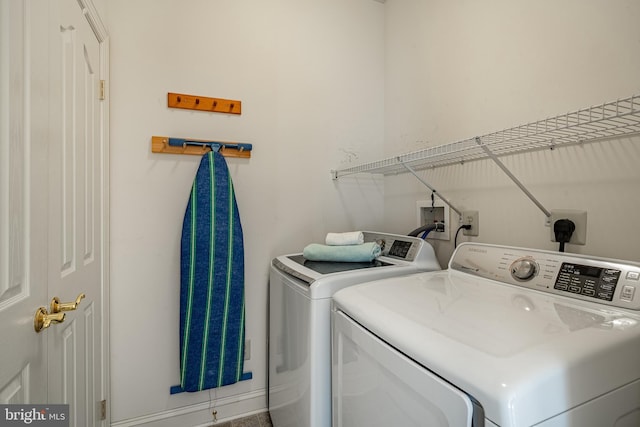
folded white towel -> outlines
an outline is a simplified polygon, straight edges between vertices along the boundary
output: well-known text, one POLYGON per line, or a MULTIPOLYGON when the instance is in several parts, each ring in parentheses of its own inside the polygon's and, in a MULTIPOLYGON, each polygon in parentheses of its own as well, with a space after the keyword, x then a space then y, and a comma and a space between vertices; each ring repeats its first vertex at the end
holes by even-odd
POLYGON ((326 245, 331 246, 356 245, 364 243, 364 236, 363 232, 357 231, 352 232, 334 233, 328 233, 325 240, 326 245))

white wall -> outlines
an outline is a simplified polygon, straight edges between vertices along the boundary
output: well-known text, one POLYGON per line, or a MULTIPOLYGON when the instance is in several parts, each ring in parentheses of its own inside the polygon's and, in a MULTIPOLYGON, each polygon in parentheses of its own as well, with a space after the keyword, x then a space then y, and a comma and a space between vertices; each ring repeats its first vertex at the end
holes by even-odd
POLYGON ((282 0, 266 2, 254 0, 184 1, 158 0, 109 0, 107 9, 111 41, 111 279, 112 419, 115 425, 195 425, 211 421, 211 407, 217 408, 218 420, 265 408, 268 268, 271 259, 280 254, 300 251, 308 242, 321 241, 327 231, 379 228, 382 221, 382 182, 366 176, 333 182, 328 171, 338 166, 382 156, 383 148, 384 5, 370 0, 282 0), (150 153, 151 135, 227 140, 254 143, 251 160, 227 159, 236 190, 245 238, 247 337, 251 342, 251 360, 245 363, 245 371, 253 371, 253 380, 207 392, 169 395, 169 387, 179 382, 179 239, 186 200, 200 158, 150 153), (168 109, 166 103, 167 91, 242 100, 242 116, 235 116, 168 109))
MULTIPOLYGON (((640 93, 640 2, 633 0, 608 1, 594 0, 539 1, 531 2, 506 0, 460 1, 391 0, 385 3, 386 44, 385 79, 385 156, 457 141, 640 93)), ((588 211, 587 246, 567 245, 567 251, 640 261, 640 235, 635 221, 640 210, 640 142, 637 137, 562 149, 506 157, 502 160, 542 203, 548 209, 579 209, 588 211)), ((468 240, 547 249, 558 249, 550 240, 550 229, 544 226, 545 215, 488 159, 424 172, 420 175, 460 209, 478 210, 480 214, 480 236, 468 240)), ((430 192, 410 174, 385 179, 385 230, 404 233, 416 225, 416 200, 428 200, 430 192)), ((451 242, 434 242, 441 264, 445 266, 453 250, 453 232, 451 242)), ((457 227, 457 218, 452 214, 454 232, 457 227)))

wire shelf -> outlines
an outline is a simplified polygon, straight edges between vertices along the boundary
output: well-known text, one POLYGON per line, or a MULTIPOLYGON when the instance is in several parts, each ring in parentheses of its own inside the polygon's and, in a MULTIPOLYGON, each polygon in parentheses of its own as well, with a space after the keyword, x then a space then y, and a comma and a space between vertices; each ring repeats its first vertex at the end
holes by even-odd
POLYGON ((403 163, 417 170, 440 167, 488 158, 487 148, 497 156, 512 154, 596 141, 631 135, 640 133, 640 95, 634 95, 627 98, 590 107, 554 117, 499 131, 482 136, 467 139, 452 143, 429 148, 347 168, 331 171, 334 179, 353 174, 364 173, 374 173, 387 175, 408 172, 403 163))

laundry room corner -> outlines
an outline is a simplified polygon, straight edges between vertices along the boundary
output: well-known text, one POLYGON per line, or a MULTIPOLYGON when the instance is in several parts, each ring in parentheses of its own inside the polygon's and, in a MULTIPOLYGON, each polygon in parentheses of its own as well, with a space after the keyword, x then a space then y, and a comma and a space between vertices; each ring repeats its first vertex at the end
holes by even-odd
POLYGON ((110 0, 107 7, 111 40, 111 307, 112 425, 116 427, 143 425, 158 427, 177 425, 201 425, 214 420, 227 420, 266 410, 268 269, 272 257, 300 250, 306 244, 319 240, 326 232, 377 227, 382 220, 383 188, 379 178, 363 178, 336 183, 328 172, 338 164, 381 156, 383 140, 384 34, 383 5, 369 0, 341 1, 220 2, 152 0, 136 1, 110 0), (244 371, 252 373, 252 379, 227 386, 193 393, 169 394, 170 387, 179 383, 180 234, 190 189, 201 157, 151 152, 151 138, 155 135, 253 144, 250 158, 226 158, 237 201, 244 237, 246 336, 250 351, 245 351, 244 371), (168 92, 238 100, 242 102, 242 113, 237 115, 167 108, 168 92))
MULTIPOLYGON (((640 56, 631 53, 638 51, 640 36, 640 3, 633 1, 607 3, 588 1, 516 3, 508 1, 464 3, 429 2, 386 2, 385 21, 387 38, 385 88, 385 157, 441 146, 512 128, 639 94, 640 56)), ((636 239, 632 213, 640 209, 639 182, 640 136, 630 135, 554 149, 551 137, 547 149, 499 157, 501 161, 547 210, 560 209, 587 211, 586 245, 568 245, 571 252, 638 261, 640 239, 636 239)), ((418 175, 458 209, 479 211, 479 235, 475 237, 459 235, 458 242, 470 241, 557 250, 545 215, 492 160, 466 161, 462 155, 458 163, 418 171, 418 175)), ((408 172, 385 177, 384 230, 399 233, 416 224, 416 201, 429 201, 433 192, 408 172)), ((445 240, 431 239, 441 264, 446 264, 454 250, 454 233, 460 224, 458 215, 451 211, 451 239, 445 240)))

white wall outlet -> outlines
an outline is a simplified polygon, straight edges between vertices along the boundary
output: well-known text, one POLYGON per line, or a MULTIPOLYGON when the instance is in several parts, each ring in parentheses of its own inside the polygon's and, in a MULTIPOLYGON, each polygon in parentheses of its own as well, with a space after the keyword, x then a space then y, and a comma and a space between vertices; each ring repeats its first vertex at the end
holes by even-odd
POLYGON ((554 230, 554 223, 560 219, 570 219, 575 225, 575 229, 568 244, 582 245, 586 245, 587 216, 587 212, 578 210, 551 210, 550 229, 551 241, 556 242, 554 230))
POLYGON ((463 235, 468 236, 479 236, 479 211, 463 211, 462 216, 462 221, 461 225, 471 225, 471 229, 463 229, 463 235))
POLYGON ((245 341, 244 352, 244 360, 247 361, 251 359, 251 340, 247 340, 245 341))
POLYGON ((416 229, 417 228, 427 224, 433 224, 436 222, 444 222, 444 231, 439 231, 433 230, 427 235, 427 239, 450 240, 450 213, 449 206, 437 198, 433 203, 429 200, 416 201, 417 213, 416 229))

